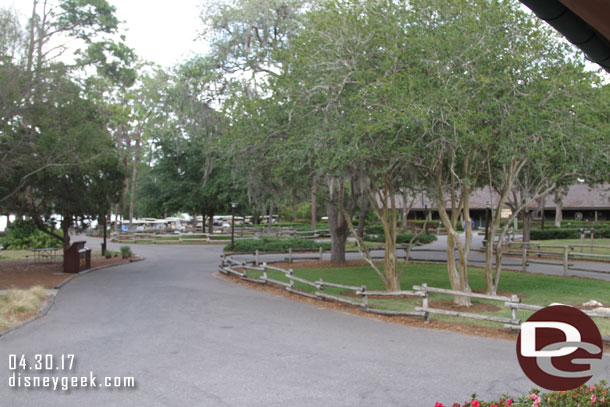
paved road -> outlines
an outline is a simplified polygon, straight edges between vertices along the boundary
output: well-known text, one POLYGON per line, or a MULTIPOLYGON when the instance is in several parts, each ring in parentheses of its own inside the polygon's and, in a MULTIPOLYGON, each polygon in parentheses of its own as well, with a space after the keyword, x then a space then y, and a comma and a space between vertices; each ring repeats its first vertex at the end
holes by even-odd
MULTIPOLYGON (((54 307, 46 317, 0 338, 1 360, 4 367, 0 368, 0 406, 385 406, 433 406, 435 401, 463 401, 474 392, 486 398, 498 397, 504 392, 516 394, 526 391, 534 385, 524 377, 517 363, 514 342, 466 336, 455 333, 408 327, 323 309, 233 284, 215 276, 220 246, 157 246, 131 245, 135 252, 146 257, 145 261, 94 272, 79 277, 60 290, 54 307), (105 376, 134 376, 137 382, 137 389, 76 389, 71 392, 9 388, 8 354, 32 356, 36 354, 76 354, 75 371, 48 373, 53 376, 95 374, 99 379, 105 376)), ((606 362, 604 378, 610 378, 610 368, 606 362)))

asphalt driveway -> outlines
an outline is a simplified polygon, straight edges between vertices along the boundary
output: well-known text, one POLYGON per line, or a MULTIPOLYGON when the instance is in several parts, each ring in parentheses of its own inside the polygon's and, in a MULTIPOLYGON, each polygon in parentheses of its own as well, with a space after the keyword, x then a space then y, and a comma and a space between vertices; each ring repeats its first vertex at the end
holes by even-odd
MULTIPOLYGON (((0 353, 4 367, 0 369, 0 406, 393 406, 433 406, 436 401, 464 401, 474 392, 485 398, 495 398, 504 393, 521 394, 534 386, 523 374, 518 365, 513 342, 403 326, 324 309, 233 284, 215 275, 221 248, 217 246, 175 246, 131 245, 135 253, 147 257, 144 261, 93 272, 80 277, 60 290, 54 308, 43 318, 0 338, 0 353), (11 354, 33 358, 35 354, 53 354, 57 362, 62 355, 75 354, 74 370, 57 369, 42 373, 49 376, 135 377, 136 387, 128 389, 94 388, 76 388, 71 391, 9 387, 9 358, 11 354)), ((22 376, 37 375, 27 369, 18 371, 22 376)), ((605 361, 605 379, 610 378, 610 368, 605 361)), ((99 246, 99 240, 89 239, 93 246, 99 246)))

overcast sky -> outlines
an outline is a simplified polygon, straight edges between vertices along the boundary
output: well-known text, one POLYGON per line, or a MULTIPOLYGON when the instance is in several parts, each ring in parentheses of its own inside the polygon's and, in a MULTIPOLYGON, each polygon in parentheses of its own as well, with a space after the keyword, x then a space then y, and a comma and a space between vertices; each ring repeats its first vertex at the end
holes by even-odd
MULTIPOLYGON (((202 27, 200 17, 200 6, 203 0, 108 0, 116 9, 116 16, 125 23, 122 27, 126 37, 127 44, 134 49, 141 58, 157 63, 165 67, 171 66, 195 53, 201 53, 205 51, 205 45, 202 40, 195 41, 198 32, 202 27)), ((24 21, 31 12, 32 0, 0 0, 0 7, 12 7, 19 11, 24 21)))

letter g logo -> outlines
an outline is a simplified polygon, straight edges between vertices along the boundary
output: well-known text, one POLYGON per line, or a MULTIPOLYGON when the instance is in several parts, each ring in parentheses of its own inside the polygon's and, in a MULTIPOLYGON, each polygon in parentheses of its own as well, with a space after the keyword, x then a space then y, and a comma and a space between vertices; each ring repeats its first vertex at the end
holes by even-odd
POLYGON ((554 391, 561 391, 575 388, 583 384, 591 378, 600 368, 603 350, 601 335, 596 325, 586 314, 575 308, 561 305, 548 307, 536 312, 525 322, 521 326, 521 330, 517 342, 517 354, 519 362, 524 372, 533 382, 542 387, 554 391))

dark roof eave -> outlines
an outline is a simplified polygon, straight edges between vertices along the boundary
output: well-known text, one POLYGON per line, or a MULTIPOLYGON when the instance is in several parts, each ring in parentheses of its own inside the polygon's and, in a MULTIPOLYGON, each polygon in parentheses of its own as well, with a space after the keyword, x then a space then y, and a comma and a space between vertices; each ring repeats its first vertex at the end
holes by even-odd
POLYGON ((598 64, 608 72, 610 72, 610 41, 566 6, 557 0, 519 0, 525 5, 533 11, 537 16, 545 21, 568 39, 572 43, 581 49, 586 55, 589 60, 598 64))

